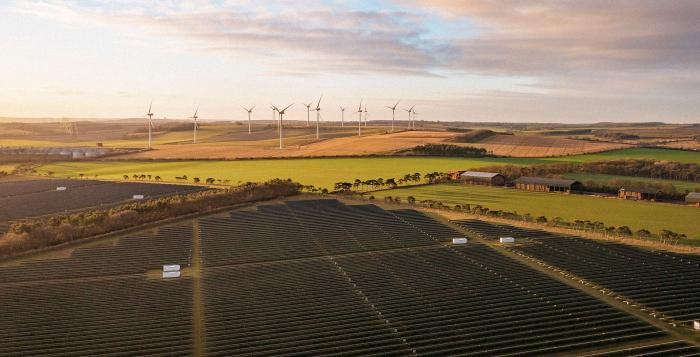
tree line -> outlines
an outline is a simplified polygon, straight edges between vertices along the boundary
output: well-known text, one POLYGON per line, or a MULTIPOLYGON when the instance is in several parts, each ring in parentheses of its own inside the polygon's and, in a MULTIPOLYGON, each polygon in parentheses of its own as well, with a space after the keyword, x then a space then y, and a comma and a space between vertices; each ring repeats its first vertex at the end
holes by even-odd
POLYGON ((415 173, 409 173, 397 178, 393 177, 389 178, 381 178, 364 180, 357 178, 351 182, 345 182, 343 181, 334 183, 334 188, 336 193, 347 193, 372 191, 386 188, 391 189, 405 185, 431 184, 448 181, 450 177, 449 173, 441 172, 430 172, 422 175, 417 172, 415 173))
POLYGON ((198 212, 205 212, 218 208, 244 203, 254 202, 295 195, 301 191, 301 185, 290 180, 273 179, 264 183, 247 183, 234 187, 156 198, 123 204, 109 209, 95 209, 73 214, 57 215, 14 222, 10 226, 8 232, 0 237, 0 258, 4 258, 28 251, 56 245, 84 238, 133 227, 170 218, 198 212))

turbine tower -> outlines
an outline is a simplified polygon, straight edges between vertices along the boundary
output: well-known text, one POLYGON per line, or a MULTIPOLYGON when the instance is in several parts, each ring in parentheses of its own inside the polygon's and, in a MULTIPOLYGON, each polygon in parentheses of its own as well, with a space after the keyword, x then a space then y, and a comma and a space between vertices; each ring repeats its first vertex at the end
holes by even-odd
POLYGON ((341 111, 341 127, 344 127, 344 113, 347 108, 340 106, 339 107, 341 111))
POLYGON ((411 115, 413 111, 414 106, 412 106, 412 107, 408 109, 404 109, 408 114, 408 130, 412 129, 411 128, 411 115))
POLYGON ((272 106, 274 110, 276 110, 279 114, 279 149, 283 149, 283 141, 282 143, 283 137, 283 114, 284 116, 286 110, 292 106, 293 104, 288 105, 288 106, 281 110, 274 106, 272 106))
POLYGON ((196 144, 197 142, 197 135, 198 123, 197 121, 198 117, 197 115, 199 106, 197 106, 197 107, 192 118, 193 120, 193 144, 196 144))
POLYGON ((392 107, 387 106, 388 109, 392 110, 392 117, 391 130, 392 134, 394 130, 395 112, 397 105, 398 107, 399 102, 398 100, 395 105, 392 107))
POLYGON ((316 138, 318 141, 319 137, 319 131, 320 113, 320 103, 323 96, 322 94, 318 101, 315 109, 314 109, 316 112, 316 122, 317 120, 316 127, 316 138))
POLYGON ((412 127, 414 131, 415 129, 415 124, 417 112, 416 112, 414 108, 413 112, 412 127))
POLYGON ((152 117, 154 115, 152 112, 152 101, 150 105, 149 103, 149 108, 147 113, 146 115, 148 118, 148 124, 147 122, 148 130, 148 144, 147 148, 150 149, 152 148, 152 130, 153 126, 152 117))
MULTIPOLYGON (((251 134, 251 114, 254 108, 255 108, 255 104, 253 107, 247 108, 243 107, 244 110, 247 111, 248 115, 248 133, 251 134)), ((273 113, 274 115, 274 112, 273 113)))
POLYGON ((361 98, 360 104, 358 108, 358 136, 361 136, 361 132, 362 114, 362 100, 361 98))
POLYGON ((306 107, 307 111, 307 125, 305 126, 309 127, 310 125, 310 113, 311 107, 313 103, 311 102, 307 104, 301 103, 306 107))

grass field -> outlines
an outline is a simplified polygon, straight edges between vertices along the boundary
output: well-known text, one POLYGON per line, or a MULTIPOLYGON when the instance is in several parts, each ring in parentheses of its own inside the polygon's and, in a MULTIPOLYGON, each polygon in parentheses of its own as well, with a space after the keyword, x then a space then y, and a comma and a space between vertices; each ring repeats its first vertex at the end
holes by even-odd
POLYGON ((567 221, 582 220, 601 221, 608 225, 629 226, 633 231, 644 228, 656 233, 661 229, 667 229, 686 234, 693 240, 700 240, 700 209, 694 207, 659 203, 627 201, 614 198, 604 198, 579 195, 567 195, 555 193, 538 193, 506 188, 455 184, 440 184, 374 192, 374 197, 381 198, 386 196, 401 197, 405 202, 407 196, 413 196, 418 200, 434 200, 449 204, 464 204, 479 205, 494 210, 516 211, 521 214, 529 213, 534 216, 544 215, 550 219, 558 216, 567 221))
POLYGON ((457 158, 436 158, 398 157, 396 158, 343 158, 311 159, 256 160, 220 161, 184 161, 166 162, 126 161, 66 162, 44 165, 38 169, 39 173, 54 172, 56 177, 76 177, 80 172, 91 178, 97 174, 99 179, 122 179, 123 175, 143 174, 157 176, 161 176, 164 181, 174 181, 176 176, 186 175, 190 177, 228 179, 233 183, 251 181, 262 181, 273 178, 289 178, 302 183, 331 189, 336 181, 351 181, 356 178, 365 179, 400 177, 408 173, 418 172, 422 174, 435 171, 448 171, 458 169, 466 169, 497 164, 507 164, 526 165, 544 162, 539 159, 521 159, 515 158, 503 159, 487 158, 479 159, 457 158))
POLYGON ((584 183, 590 180, 603 183, 615 179, 627 180, 635 182, 642 182, 655 183, 670 184, 674 185, 679 192, 700 190, 700 182, 692 182, 676 180, 656 179, 637 177, 612 175, 592 173, 572 173, 563 175, 568 178, 577 180, 584 183))
POLYGON ((619 159, 650 159, 672 161, 684 163, 692 163, 700 165, 700 152, 694 151, 688 151, 669 149, 641 148, 632 148, 591 154, 567 156, 549 159, 555 161, 588 162, 593 161, 619 159))

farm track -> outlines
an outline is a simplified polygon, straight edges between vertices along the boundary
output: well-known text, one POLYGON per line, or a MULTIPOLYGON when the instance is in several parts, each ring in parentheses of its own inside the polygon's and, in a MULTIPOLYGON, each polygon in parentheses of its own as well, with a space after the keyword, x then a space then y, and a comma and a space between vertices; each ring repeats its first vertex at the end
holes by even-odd
POLYGON ((122 238, 113 246, 77 248, 70 257, 29 261, 16 266, 0 267, 0 276, 11 278, 0 289, 0 356, 27 355, 228 355, 347 355, 366 356, 457 355, 490 356, 499 355, 567 355, 638 348, 640 355, 662 351, 672 357, 700 352, 699 348, 671 338, 666 332, 504 255, 485 244, 471 242, 465 246, 450 245, 451 238, 462 234, 414 210, 385 210, 373 205, 346 205, 334 200, 295 200, 259 206, 254 210, 241 210, 161 228, 156 232, 122 238), (149 278, 145 275, 165 264, 180 264, 190 270, 184 278, 168 280, 149 278))

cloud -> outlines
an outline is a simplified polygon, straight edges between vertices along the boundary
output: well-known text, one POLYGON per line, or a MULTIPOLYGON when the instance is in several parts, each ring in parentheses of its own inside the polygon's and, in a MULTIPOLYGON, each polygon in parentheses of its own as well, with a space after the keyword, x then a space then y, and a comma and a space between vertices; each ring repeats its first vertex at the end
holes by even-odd
POLYGON ((438 10, 446 17, 463 16, 470 18, 478 29, 479 33, 476 37, 456 39, 457 52, 451 57, 451 63, 455 68, 479 72, 524 75, 594 71, 641 70, 697 69, 700 64, 700 2, 692 0, 681 0, 670 2, 643 0, 623 0, 613 1, 597 0, 575 1, 545 0, 536 2, 512 0, 498 1, 476 0, 424 0, 417 3, 425 7, 438 10))
POLYGON ((77 1, 52 0, 20 4, 20 10, 26 13, 71 23, 88 23, 112 27, 135 36, 155 35, 170 41, 172 46, 178 46, 189 51, 227 53, 233 56, 250 57, 277 72, 308 74, 324 72, 359 73, 390 73, 406 75, 433 76, 441 64, 433 44, 421 39, 425 29, 419 17, 407 12, 337 9, 306 5, 301 7, 293 2, 283 2, 271 7, 259 7, 241 2, 214 3, 209 1, 198 1, 193 3, 167 2, 153 6, 151 2, 138 1, 100 2, 90 5, 77 1))

